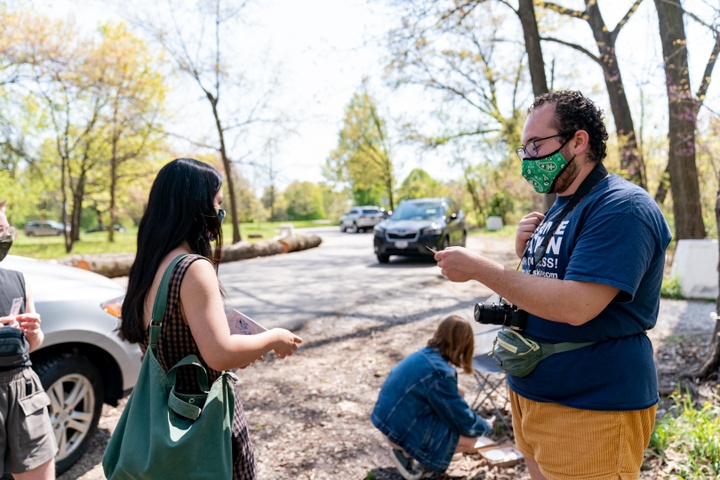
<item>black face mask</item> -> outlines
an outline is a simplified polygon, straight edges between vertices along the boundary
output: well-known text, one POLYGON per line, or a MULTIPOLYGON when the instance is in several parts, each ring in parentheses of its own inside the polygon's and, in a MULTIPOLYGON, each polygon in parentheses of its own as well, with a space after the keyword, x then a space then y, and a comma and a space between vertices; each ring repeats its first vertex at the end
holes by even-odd
POLYGON ((5 258, 12 245, 13 241, 13 239, 3 239, 1 240, 0 241, 0 262, 5 258))

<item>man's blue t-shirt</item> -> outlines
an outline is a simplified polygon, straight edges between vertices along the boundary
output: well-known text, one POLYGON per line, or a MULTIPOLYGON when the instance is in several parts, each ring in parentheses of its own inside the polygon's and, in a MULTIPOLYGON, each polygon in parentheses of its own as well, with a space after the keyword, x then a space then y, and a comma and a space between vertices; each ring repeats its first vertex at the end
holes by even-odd
POLYGON ((620 288, 618 296, 595 318, 579 327, 546 320, 530 314, 524 334, 533 339, 545 343, 597 341, 593 345, 568 352, 555 354, 543 360, 531 374, 522 378, 508 375, 509 384, 516 393, 536 401, 548 401, 575 408, 611 411, 645 409, 658 402, 657 376, 651 343, 645 331, 655 326, 659 309, 659 299, 666 250, 671 238, 669 228, 657 205, 645 190, 615 175, 611 175, 595 186, 559 224, 555 219, 571 197, 558 197, 546 217, 546 222, 535 231, 522 261, 522 271, 543 277, 605 284, 620 288), (545 236, 554 231, 543 258, 532 271, 533 255, 545 236))

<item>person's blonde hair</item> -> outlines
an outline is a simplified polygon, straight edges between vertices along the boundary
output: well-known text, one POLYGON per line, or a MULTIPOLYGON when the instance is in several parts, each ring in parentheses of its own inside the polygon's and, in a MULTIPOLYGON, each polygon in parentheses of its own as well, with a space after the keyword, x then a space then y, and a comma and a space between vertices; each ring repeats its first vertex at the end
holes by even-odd
POLYGON ((432 337, 427 344, 428 347, 438 349, 441 355, 447 359, 450 363, 460 368, 466 373, 473 373, 472 360, 474 352, 474 334, 471 325, 463 318, 457 315, 451 315, 441 321, 432 337))

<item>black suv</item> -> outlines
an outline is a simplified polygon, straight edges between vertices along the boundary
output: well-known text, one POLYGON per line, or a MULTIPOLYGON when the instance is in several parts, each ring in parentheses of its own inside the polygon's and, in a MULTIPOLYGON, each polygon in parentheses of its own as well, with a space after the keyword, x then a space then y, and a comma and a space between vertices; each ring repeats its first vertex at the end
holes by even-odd
POLYGON ((389 218, 374 227, 374 249, 379 263, 387 263, 391 255, 418 255, 431 256, 435 254, 427 247, 440 250, 453 245, 465 246, 467 234, 464 215, 456 203, 448 198, 423 198, 404 201, 400 203, 389 218))

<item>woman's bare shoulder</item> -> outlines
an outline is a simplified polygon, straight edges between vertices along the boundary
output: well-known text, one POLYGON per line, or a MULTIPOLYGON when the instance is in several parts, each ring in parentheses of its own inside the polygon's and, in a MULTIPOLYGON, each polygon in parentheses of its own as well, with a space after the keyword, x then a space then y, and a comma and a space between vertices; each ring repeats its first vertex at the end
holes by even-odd
POLYGON ((187 287, 194 288, 205 288, 210 287, 217 288, 217 283, 218 281, 217 274, 212 263, 206 257, 200 257, 189 265, 185 273, 182 284, 183 289, 187 287))

